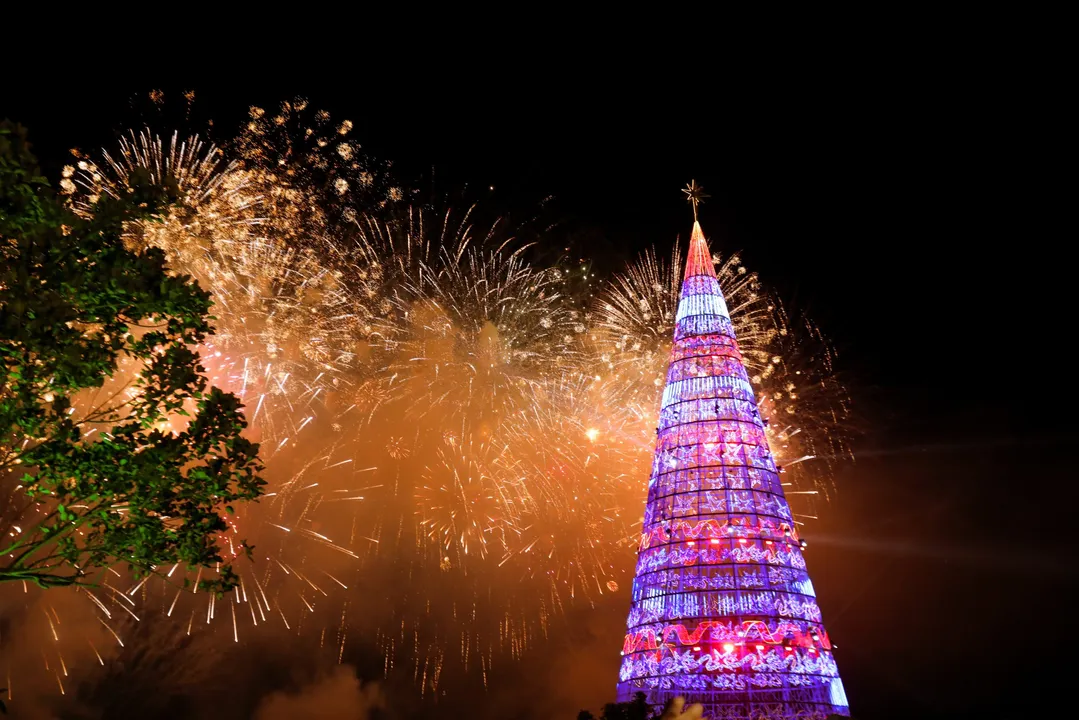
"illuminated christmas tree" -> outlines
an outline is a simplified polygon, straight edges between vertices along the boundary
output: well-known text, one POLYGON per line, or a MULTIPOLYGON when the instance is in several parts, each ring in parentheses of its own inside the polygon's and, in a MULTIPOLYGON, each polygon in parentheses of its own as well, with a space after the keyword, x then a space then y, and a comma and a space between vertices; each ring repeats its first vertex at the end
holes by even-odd
POLYGON ((696 211, 702 192, 693 182, 686 191, 693 205, 695 219, 677 314, 672 353, 663 395, 618 689, 619 700, 630 700, 637 691, 647 692, 649 703, 661 704, 677 694, 704 705, 706 717, 729 720, 821 719, 831 714, 849 715, 845 695, 802 554, 804 542, 800 540, 765 433, 766 420, 760 415, 696 211))

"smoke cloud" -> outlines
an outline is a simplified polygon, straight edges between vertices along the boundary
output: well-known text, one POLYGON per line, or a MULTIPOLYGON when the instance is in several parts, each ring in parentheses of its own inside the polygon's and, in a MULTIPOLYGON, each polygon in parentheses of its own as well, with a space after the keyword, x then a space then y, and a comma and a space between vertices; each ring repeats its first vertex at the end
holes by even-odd
POLYGON ((382 715, 378 711, 386 706, 380 686, 375 683, 362 684, 351 666, 339 666, 331 673, 295 691, 282 690, 273 692, 261 701, 252 720, 371 720, 382 715))

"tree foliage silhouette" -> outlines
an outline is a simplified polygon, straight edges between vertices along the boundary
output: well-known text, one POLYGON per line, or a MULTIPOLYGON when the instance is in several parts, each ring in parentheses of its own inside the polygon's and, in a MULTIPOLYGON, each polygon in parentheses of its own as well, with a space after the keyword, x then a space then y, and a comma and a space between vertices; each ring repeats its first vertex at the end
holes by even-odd
POLYGON ((0 361, 5 382, 0 387, 0 488, 6 497, 0 515, 0 581, 29 581, 44 588, 97 583, 113 565, 125 565, 137 576, 168 572, 177 565, 205 570, 200 586, 220 593, 238 581, 219 544, 233 502, 256 499, 263 492, 257 446, 240 435, 246 425, 238 398, 209 385, 195 348, 211 331, 210 296, 189 277, 169 272, 160 249, 126 247, 123 232, 126 223, 154 221, 171 203, 181 202, 175 181, 136 174, 119 197, 100 197, 90 217, 77 217, 63 204, 40 175, 23 128, 0 122, 0 361))

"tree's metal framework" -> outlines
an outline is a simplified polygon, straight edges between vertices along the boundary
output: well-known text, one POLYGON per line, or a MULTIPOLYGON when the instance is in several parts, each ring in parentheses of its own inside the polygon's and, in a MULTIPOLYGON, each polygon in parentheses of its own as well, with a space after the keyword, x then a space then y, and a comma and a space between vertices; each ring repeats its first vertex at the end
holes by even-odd
POLYGON ((674 344, 664 390, 618 688, 619 700, 629 700, 636 692, 645 691, 651 703, 660 704, 677 694, 704 705, 706 717, 728 720, 817 720, 830 714, 849 715, 846 698, 802 554, 803 549, 765 433, 765 420, 761 417, 702 230, 695 221, 676 320, 674 344))

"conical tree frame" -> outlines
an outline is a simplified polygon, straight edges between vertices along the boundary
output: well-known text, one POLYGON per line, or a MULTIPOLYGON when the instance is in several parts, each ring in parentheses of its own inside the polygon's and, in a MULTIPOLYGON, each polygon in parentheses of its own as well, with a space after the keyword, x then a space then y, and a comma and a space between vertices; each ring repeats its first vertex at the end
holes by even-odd
POLYGON ((658 706, 677 694, 705 706, 705 717, 727 720, 822 719, 832 714, 849 715, 847 700, 803 558, 800 540, 765 433, 765 420, 761 417, 701 227, 695 220, 677 314, 674 344, 664 389, 618 687, 619 700, 625 701, 641 690, 658 706))

